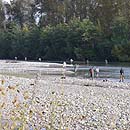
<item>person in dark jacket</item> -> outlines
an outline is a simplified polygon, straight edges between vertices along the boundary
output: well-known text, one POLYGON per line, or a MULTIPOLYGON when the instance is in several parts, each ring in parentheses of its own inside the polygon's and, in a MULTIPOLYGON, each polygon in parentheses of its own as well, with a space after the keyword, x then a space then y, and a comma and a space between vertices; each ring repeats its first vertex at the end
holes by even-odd
POLYGON ((90 79, 91 77, 93 81, 94 77, 94 67, 93 67, 89 69, 90 77, 90 79))
POLYGON ((123 82, 124 80, 124 71, 121 67, 120 72, 120 82, 123 82))

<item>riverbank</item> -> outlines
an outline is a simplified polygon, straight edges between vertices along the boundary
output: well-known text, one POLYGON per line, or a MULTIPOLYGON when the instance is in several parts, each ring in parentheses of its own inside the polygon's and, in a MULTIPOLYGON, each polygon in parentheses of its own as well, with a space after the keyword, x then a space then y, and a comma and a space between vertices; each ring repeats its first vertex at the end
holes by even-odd
POLYGON ((1 112, 2 116, 1 118, 2 122, 2 126, 6 126, 10 130, 12 125, 12 127, 19 127, 23 126, 27 129, 29 129, 28 126, 37 128, 37 130, 43 128, 55 130, 107 130, 129 130, 130 128, 130 83, 109 82, 104 82, 100 81, 85 79, 81 79, 73 77, 66 77, 66 79, 62 79, 60 75, 46 75, 42 77, 37 77, 32 79, 10 76, 4 76, 0 75, 1 83, 1 89, 0 87, 1 99, 0 101, 1 105, 1 112), (7 126, 4 124, 9 124, 7 126))
MULTIPOLYGON (((7 60, 0 60, 0 74, 13 75, 15 75, 23 77, 23 76, 28 77, 33 76, 33 78, 36 74, 51 75, 62 75, 64 71, 63 66, 63 64, 58 63, 42 62, 35 62, 23 61, 7 60)), ((66 75, 71 75, 75 73, 73 71, 69 71, 67 68, 72 67, 73 67, 73 65, 67 64, 66 63, 66 72, 65 70, 66 75)))

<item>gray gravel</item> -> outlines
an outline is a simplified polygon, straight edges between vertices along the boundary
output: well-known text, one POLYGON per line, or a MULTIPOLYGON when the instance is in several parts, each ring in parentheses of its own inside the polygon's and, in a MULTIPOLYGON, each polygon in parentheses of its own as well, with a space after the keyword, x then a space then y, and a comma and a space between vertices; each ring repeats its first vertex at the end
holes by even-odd
MULTIPOLYGON (((34 126, 40 130, 42 128, 57 130, 61 129, 62 130, 130 130, 130 83, 109 82, 104 82, 100 81, 85 79, 80 79, 72 77, 66 77, 66 79, 61 79, 61 76, 48 76, 46 75, 41 78, 37 79, 16 78, 16 77, 1 76, 1 79, 7 80, 4 86, 12 85, 17 85, 17 90, 20 90, 21 96, 18 95, 18 99, 21 103, 25 102, 30 105, 28 111, 33 111, 32 117, 27 121, 33 126, 34 126), (26 91, 28 91, 29 99, 25 100, 24 101, 23 94, 26 91), (31 102, 33 98, 33 103, 31 102)), ((6 101, 10 101, 9 97, 6 101)), ((8 109, 4 110, 8 113, 8 109)), ((6 105, 8 106, 11 110, 11 106, 6 105)), ((12 98, 15 95, 11 95, 12 98)))
MULTIPOLYGON (((0 94, 1 96, 0 101, 1 123, 3 127, 6 122, 10 125, 15 120, 15 122, 18 116, 19 120, 25 123, 29 126, 38 130, 45 128, 48 130, 130 130, 130 83, 123 83, 108 81, 107 82, 85 79, 81 79, 73 77, 66 77, 66 79, 61 78, 63 69, 61 64, 45 63, 24 62, 12 63, 5 61, 1 61, 0 66, 0 73, 22 73, 27 74, 31 72, 32 70, 38 72, 42 72, 42 77, 36 77, 32 76, 33 79, 10 76, 6 76, 0 75, 0 94), (49 75, 53 73, 61 75, 49 75), (44 73, 49 73, 45 76, 44 73), (1 82, 4 81, 4 83, 1 82)), ((66 71, 67 74, 71 74, 73 72, 66 71)), ((19 121, 16 125, 20 125, 19 121)), ((27 130, 30 128, 26 128, 27 130)))

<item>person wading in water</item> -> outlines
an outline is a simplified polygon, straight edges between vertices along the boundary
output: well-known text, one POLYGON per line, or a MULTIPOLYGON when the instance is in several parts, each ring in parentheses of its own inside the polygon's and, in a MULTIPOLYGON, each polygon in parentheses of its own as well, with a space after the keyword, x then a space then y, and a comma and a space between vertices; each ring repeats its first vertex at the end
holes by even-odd
POLYGON ((91 77, 93 81, 94 77, 94 67, 93 67, 89 69, 90 77, 90 79, 91 77))
POLYGON ((124 71, 121 67, 120 72, 120 81, 118 82, 123 82, 124 80, 124 71))

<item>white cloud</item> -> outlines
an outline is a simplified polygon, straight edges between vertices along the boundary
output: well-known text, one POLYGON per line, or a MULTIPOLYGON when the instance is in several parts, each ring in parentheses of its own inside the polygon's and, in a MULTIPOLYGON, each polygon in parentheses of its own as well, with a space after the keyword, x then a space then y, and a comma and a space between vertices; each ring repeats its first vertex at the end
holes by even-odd
POLYGON ((2 0, 9 3, 10 3, 10 0, 2 0))

